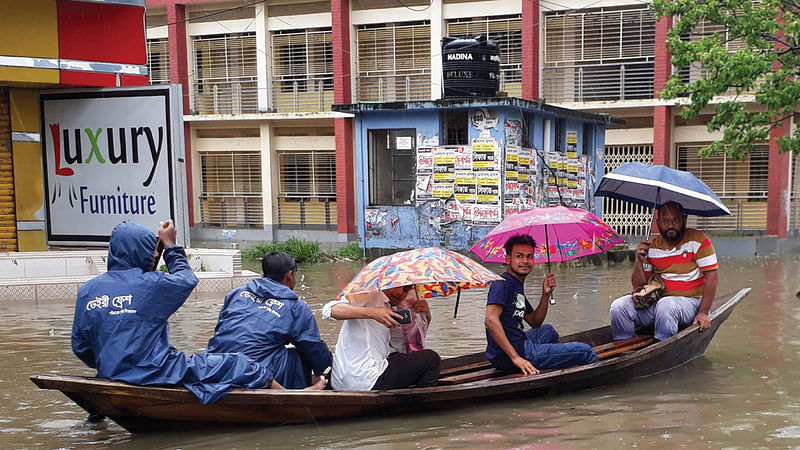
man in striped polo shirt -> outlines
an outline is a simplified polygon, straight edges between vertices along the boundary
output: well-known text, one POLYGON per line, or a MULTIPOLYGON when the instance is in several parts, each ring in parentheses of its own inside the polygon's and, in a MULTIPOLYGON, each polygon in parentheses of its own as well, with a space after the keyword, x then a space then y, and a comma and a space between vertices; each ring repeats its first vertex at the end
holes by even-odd
POLYGON ((668 201, 659 209, 658 224, 660 234, 649 241, 643 241, 637 248, 637 257, 631 279, 634 292, 644 286, 653 272, 660 275, 664 283, 664 295, 658 302, 648 308, 635 309, 631 294, 621 297, 612 302, 610 309, 610 318, 612 333, 615 340, 633 337, 636 329, 654 327, 654 338, 661 340, 666 339, 677 333, 679 329, 690 324, 699 324, 701 332, 710 327, 709 311, 717 290, 718 278, 718 263, 714 248, 706 234, 699 230, 686 228, 686 217, 680 204, 668 201))

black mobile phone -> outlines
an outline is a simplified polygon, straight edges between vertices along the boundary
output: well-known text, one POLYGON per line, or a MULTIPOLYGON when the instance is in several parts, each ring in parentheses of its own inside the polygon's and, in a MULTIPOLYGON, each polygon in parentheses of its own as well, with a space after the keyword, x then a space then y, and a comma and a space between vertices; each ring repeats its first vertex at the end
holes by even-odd
POLYGON ((395 319, 398 323, 403 324, 407 324, 411 323, 412 319, 411 318, 411 314, 409 309, 402 309, 394 311, 396 312, 396 313, 401 315, 403 317, 400 319, 395 319))

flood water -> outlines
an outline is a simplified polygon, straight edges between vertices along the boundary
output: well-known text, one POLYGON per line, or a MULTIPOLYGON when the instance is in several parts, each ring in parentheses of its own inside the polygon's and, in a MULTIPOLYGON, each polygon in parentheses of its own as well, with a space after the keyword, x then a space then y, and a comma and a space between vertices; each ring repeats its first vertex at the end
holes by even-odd
MULTIPOLYGON (((70 351, 73 305, 69 302, 58 303, 0 300, 0 448, 103 448, 113 445, 125 448, 257 448, 261 447, 368 448, 766 448, 800 447, 800 300, 794 295, 800 287, 800 258, 795 254, 759 259, 721 259, 720 294, 746 287, 754 288, 718 332, 704 356, 668 373, 562 396, 492 403, 457 410, 398 417, 362 418, 337 423, 229 431, 132 435, 111 421, 93 429, 82 424, 87 414, 58 391, 39 390, 28 380, 31 375, 51 372, 93 376, 70 351)), ((551 307, 547 320, 563 334, 608 324, 607 308, 613 299, 629 290, 630 262, 602 267, 568 268, 558 271, 557 305, 551 307)), ((486 289, 477 289, 463 292, 457 320, 452 319, 455 298, 432 300, 433 321, 427 337, 430 346, 446 356, 484 350, 485 337, 482 323, 486 289)), ((319 319, 321 308, 361 267, 354 263, 334 263, 299 268, 303 280, 296 289, 315 310, 324 340, 334 346, 339 325, 319 319)), ((171 319, 172 344, 186 352, 202 349, 212 333, 223 297, 210 295, 188 301, 171 319)), ((526 285, 530 299, 538 298, 542 270, 539 266, 526 285)))

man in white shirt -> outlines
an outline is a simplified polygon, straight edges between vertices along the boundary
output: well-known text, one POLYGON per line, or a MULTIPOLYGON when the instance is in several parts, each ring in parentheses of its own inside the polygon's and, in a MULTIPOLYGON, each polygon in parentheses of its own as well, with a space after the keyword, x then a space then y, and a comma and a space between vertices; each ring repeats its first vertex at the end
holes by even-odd
POLYGON ((341 329, 333 358, 332 387, 336 390, 379 390, 405 388, 412 386, 424 387, 437 385, 440 369, 440 357, 435 351, 428 349, 407 353, 390 353, 391 330, 400 330, 397 320, 403 317, 392 310, 392 306, 400 305, 414 285, 388 289, 384 291, 352 296, 351 300, 345 297, 330 302, 323 307, 323 319, 346 320, 341 329))

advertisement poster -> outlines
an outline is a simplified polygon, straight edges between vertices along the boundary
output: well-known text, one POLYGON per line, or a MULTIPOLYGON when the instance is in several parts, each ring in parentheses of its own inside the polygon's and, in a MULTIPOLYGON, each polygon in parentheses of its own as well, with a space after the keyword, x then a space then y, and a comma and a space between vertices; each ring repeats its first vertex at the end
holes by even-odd
MULTIPOLYGON (((57 245, 106 245, 114 227, 124 220, 134 220, 155 232, 161 221, 172 219, 180 232, 188 231, 188 214, 184 203, 186 195, 182 110, 179 87, 154 86, 134 88, 118 88, 45 92, 41 93, 41 141, 44 170, 44 192, 47 228, 47 243, 57 245)), ((189 244, 182 232, 177 239, 182 244, 189 244)))
POLYGON ((506 198, 514 196, 520 196, 520 181, 511 179, 506 179, 505 184, 505 194, 506 198))
POLYGON ((447 199, 453 195, 453 183, 433 183, 433 197, 440 199, 447 199))
POLYGON ((495 147, 496 143, 495 139, 490 137, 486 138, 474 138, 472 141, 472 150, 473 170, 497 170, 496 151, 495 147))
POLYGON ((506 179, 518 179, 518 171, 519 155, 520 147, 506 146, 505 151, 505 173, 506 179))
POLYGON ((504 212, 506 217, 519 211, 520 211, 519 205, 516 203, 512 202, 510 203, 508 202, 504 204, 504 212))
POLYGON ((464 212, 460 201, 452 197, 444 202, 444 211, 441 223, 444 224, 450 223, 455 221, 459 221, 464 219, 464 212))
POLYGON ((433 162, 434 182, 436 183, 443 182, 452 183, 454 175, 454 152, 451 150, 439 147, 433 153, 433 162))
POLYGON ((469 171, 455 171, 454 195, 456 199, 462 202, 476 202, 476 177, 475 172, 469 171))
POLYGON ((531 163, 531 153, 530 149, 520 149, 518 159, 518 179, 520 183, 524 183, 528 182, 531 163))
POLYGON ((577 158, 577 130, 566 130, 566 148, 567 158, 572 159, 577 158))
POLYGON ((522 122, 518 119, 505 119, 505 130, 506 146, 514 146, 519 147, 523 145, 522 139, 523 133, 522 122))
POLYGON ((416 179, 415 198, 418 200, 426 200, 431 198, 433 193, 433 173, 418 173, 416 179))
POLYGON ((491 224, 501 222, 501 207, 499 204, 495 205, 482 205, 478 204, 473 206, 472 211, 472 219, 474 223, 486 223, 491 224))
POLYGON ((418 174, 423 173, 432 173, 433 171, 434 163, 433 154, 429 152, 418 152, 417 157, 416 170, 418 174))
POLYGON ((456 171, 461 170, 472 170, 472 151, 471 147, 467 146, 458 146, 456 147, 447 147, 451 148, 454 154, 454 167, 456 171))
POLYGON ((500 172, 493 171, 491 172, 476 172, 477 184, 477 203, 491 203, 500 204, 500 172))

